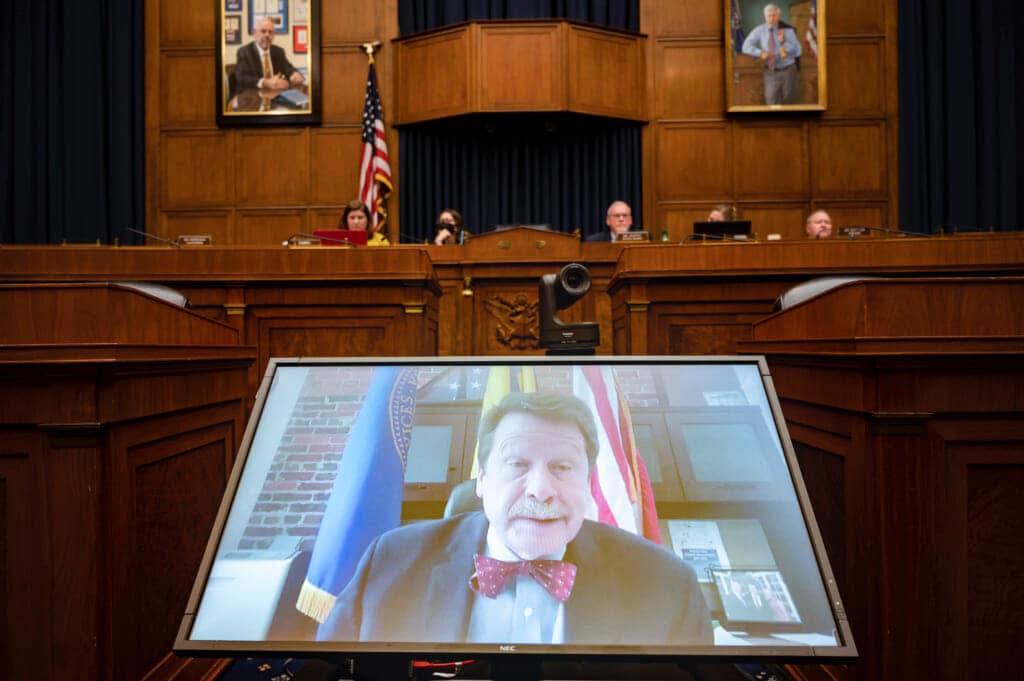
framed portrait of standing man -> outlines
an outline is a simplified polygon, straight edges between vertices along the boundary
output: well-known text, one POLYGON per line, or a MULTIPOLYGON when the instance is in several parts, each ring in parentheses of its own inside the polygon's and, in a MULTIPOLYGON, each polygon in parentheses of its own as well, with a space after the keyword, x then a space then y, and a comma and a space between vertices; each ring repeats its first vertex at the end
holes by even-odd
POLYGON ((752 111, 824 110, 827 104, 825 20, 825 0, 724 0, 725 16, 726 76, 727 107, 729 112, 752 111))
POLYGON ((218 19, 216 97, 217 117, 219 125, 291 125, 318 124, 320 120, 319 56, 319 0, 215 0, 218 19))

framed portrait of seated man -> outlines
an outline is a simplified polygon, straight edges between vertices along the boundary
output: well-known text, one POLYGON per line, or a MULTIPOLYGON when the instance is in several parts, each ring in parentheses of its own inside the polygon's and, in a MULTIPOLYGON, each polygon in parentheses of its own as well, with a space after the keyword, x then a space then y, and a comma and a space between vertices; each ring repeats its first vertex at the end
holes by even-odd
POLYGON ((765 111, 824 110, 827 104, 825 18, 825 0, 724 0, 727 110, 731 112, 750 111, 765 111))
POLYGON ((217 41, 216 107, 218 123, 224 125, 318 124, 320 119, 319 60, 319 0, 215 0, 218 20, 217 41))

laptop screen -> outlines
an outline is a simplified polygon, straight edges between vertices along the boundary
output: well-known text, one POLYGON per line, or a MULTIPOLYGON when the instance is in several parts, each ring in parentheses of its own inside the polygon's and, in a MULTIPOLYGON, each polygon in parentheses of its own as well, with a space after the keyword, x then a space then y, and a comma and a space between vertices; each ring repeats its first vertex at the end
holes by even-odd
POLYGON ((734 220, 732 221, 695 221, 693 224, 693 234, 698 235, 735 236, 739 235, 748 236, 751 234, 751 221, 747 220, 734 220))
POLYGON ((655 656, 812 659, 856 657, 853 640, 763 358, 607 357, 575 358, 271 359, 174 647, 178 651, 352 654, 443 655, 461 659, 536 653, 574 659, 609 656, 640 662, 655 656), (533 558, 528 571, 502 572, 497 562, 533 558))
POLYGON ((320 239, 322 246, 343 246, 366 245, 368 238, 368 232, 365 230, 314 230, 313 235, 320 239))

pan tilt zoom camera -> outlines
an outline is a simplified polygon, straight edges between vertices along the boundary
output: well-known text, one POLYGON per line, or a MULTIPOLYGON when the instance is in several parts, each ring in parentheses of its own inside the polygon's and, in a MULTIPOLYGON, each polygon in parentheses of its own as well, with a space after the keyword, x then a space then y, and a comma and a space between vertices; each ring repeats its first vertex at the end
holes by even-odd
POLYGON ((540 346, 547 349, 549 354, 590 354, 599 344, 599 328, 597 322, 586 322, 566 323, 559 320, 556 313, 571 306, 591 289, 591 280, 589 272, 585 266, 577 263, 572 263, 565 266, 556 274, 546 274, 540 278, 539 289, 540 346))

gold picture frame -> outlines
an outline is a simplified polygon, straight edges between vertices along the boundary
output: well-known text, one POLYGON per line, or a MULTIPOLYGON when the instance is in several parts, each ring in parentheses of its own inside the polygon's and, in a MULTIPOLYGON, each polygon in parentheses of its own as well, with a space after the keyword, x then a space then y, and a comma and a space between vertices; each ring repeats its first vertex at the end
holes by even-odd
POLYGON ((217 42, 216 107, 218 124, 224 126, 249 125, 312 125, 320 123, 319 24, 319 0, 214 0, 217 19, 217 42), (262 63, 258 32, 264 41, 269 38, 268 62, 262 63), (264 68, 272 75, 267 78, 264 68))
POLYGON ((732 112, 758 111, 823 111, 827 105, 826 32, 826 0, 798 0, 785 2, 760 0, 724 0, 727 111, 732 112), (772 7, 778 10, 778 21, 770 31, 768 22, 772 7))

